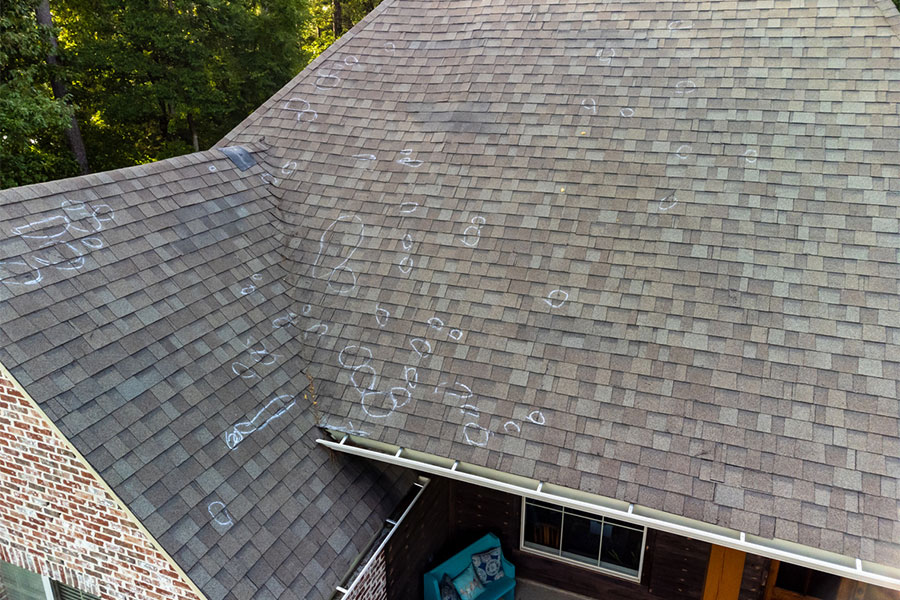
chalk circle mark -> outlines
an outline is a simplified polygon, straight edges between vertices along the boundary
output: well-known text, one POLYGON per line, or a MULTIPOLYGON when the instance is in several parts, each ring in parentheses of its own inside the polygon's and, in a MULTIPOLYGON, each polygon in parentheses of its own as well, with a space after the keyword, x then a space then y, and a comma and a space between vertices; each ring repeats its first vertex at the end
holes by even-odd
POLYGON ((310 304, 306 304, 302 310, 302 315, 307 317, 310 313, 312 308, 310 304))
POLYGON ((597 50, 595 57, 598 58, 601 64, 610 64, 612 59, 617 55, 614 49, 609 47, 601 48, 597 50))
POLYGON ((398 265, 398 268, 401 273, 408 275, 411 271, 414 265, 414 263, 411 257, 407 255, 403 257, 403 258, 398 265))
POLYGON ((675 86, 677 95, 689 95, 695 93, 697 88, 696 84, 691 80, 683 80, 677 82, 675 86))
POLYGON ((221 526, 226 527, 233 525, 234 522, 224 503, 220 501, 214 501, 208 505, 208 512, 215 523, 221 526))
POLYGON ((373 359, 373 352, 367 347, 356 345, 348 345, 339 353, 338 360, 342 367, 354 370, 368 365, 369 361, 373 359))
POLYGON ((688 158, 691 151, 691 146, 684 144, 680 146, 676 151, 676 155, 679 159, 684 160, 688 158))
POLYGON ((540 410, 534 410, 528 415, 527 419, 533 423, 540 425, 544 425, 546 421, 544 415, 540 410))
POLYGON ((582 108, 589 111, 593 114, 597 114, 597 104, 595 99, 592 98, 582 99, 581 104, 582 108))
POLYGON ((658 210, 663 212, 668 210, 672 208, 678 204, 678 200, 674 192, 659 200, 658 206, 658 210))
POLYGON ((635 113, 635 112, 632 108, 628 107, 620 109, 620 116, 625 117, 623 118, 628 118, 632 117, 635 113))
POLYGON ((518 434, 519 433, 521 432, 521 428, 516 422, 512 421, 507 421, 504 425, 504 429, 508 434, 510 431, 510 427, 512 426, 518 434))
POLYGON ((282 175, 287 176, 291 175, 296 169, 299 164, 295 161, 287 161, 281 168, 282 175))
POLYGON ((211 164, 208 168, 208 171, 211 172, 216 172, 217 170, 216 166, 212 165, 211 164))
POLYGON ((382 329, 386 325, 390 317, 390 313, 388 310, 381 308, 376 303, 376 309, 375 316, 376 322, 382 329))
POLYGON ((404 367, 404 378, 407 384, 407 387, 411 389, 415 389, 417 385, 418 381, 418 373, 416 367, 404 367))
POLYGON ((420 358, 424 358, 432 353, 432 349, 431 344, 427 340, 419 338, 414 338, 409 342, 412 348, 420 358))
POLYGON ((464 425, 464 438, 468 444, 480 447, 486 447, 490 439, 492 432, 484 427, 476 423, 471 422, 464 425))
POLYGON ((316 80, 314 84, 317 90, 323 91, 324 90, 333 89, 339 86, 342 80, 337 76, 325 71, 319 70, 316 74, 316 80), (324 82, 333 82, 327 84, 324 82))
POLYGON ((463 334, 461 330, 457 329, 452 329, 449 333, 449 337, 455 341, 459 341, 462 337, 463 334))
POLYGON ((414 202, 405 202, 400 204, 400 212, 403 214, 410 214, 414 213, 417 209, 419 205, 414 202))
POLYGON ((405 251, 410 251, 414 245, 414 241, 411 234, 407 233, 404 237, 402 241, 402 246, 405 251))
POLYGON ((316 120, 318 116, 318 113, 312 109, 310 103, 304 99, 296 97, 293 97, 284 103, 284 110, 298 113, 296 119, 299 122, 311 122, 316 120), (304 118, 304 115, 310 115, 310 117, 304 118))
POLYGON ((443 321, 437 317, 433 317, 427 320, 427 324, 432 328, 439 332, 443 329, 444 325, 443 321))
POLYGON ((668 23, 668 28, 670 31, 681 30, 687 30, 692 29, 692 21, 677 20, 673 20, 668 23))
POLYGON ((544 302, 549 306, 554 309, 562 307, 564 303, 568 300, 569 294, 565 291, 557 289, 550 292, 544 302))
POLYGON ((758 153, 755 149, 747 149, 743 155, 746 163, 751 164, 755 163, 757 161, 758 153))
POLYGON ((313 265, 313 276, 322 279, 322 275, 318 274, 318 270, 331 270, 327 277, 327 287, 342 295, 349 294, 357 287, 357 274, 348 266, 348 262, 361 244, 364 236, 365 227, 359 215, 341 215, 328 226, 320 238, 319 250, 313 265), (337 226, 341 224, 347 224, 341 228, 346 230, 339 233, 337 226), (342 243, 348 236, 351 240, 350 244, 342 243), (343 252, 344 248, 350 248, 344 256, 343 252), (341 241, 332 241, 340 235, 341 241))

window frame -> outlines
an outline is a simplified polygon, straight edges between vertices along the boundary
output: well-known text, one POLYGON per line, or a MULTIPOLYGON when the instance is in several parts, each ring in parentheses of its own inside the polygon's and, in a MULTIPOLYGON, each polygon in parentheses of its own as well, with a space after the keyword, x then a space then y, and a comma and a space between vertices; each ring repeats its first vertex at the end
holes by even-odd
MULTIPOLYGON (((636 583, 640 583, 643 573, 644 561, 646 548, 648 527, 635 524, 633 526, 635 530, 642 530, 640 553, 637 574, 633 575, 597 565, 593 565, 563 556, 562 553, 564 522, 567 510, 577 510, 540 499, 534 499, 535 501, 551 505, 558 508, 562 516, 560 532, 560 554, 553 554, 525 546, 525 530, 526 508, 529 498, 522 496, 519 543, 520 551, 579 567, 584 569, 636 583)), ((577 509, 578 512, 597 516, 596 520, 602 525, 607 517, 602 514, 582 509, 577 509)), ((602 544, 598 550, 597 562, 599 563, 602 544)), ((617 521, 621 521, 621 519, 608 518, 617 521)))

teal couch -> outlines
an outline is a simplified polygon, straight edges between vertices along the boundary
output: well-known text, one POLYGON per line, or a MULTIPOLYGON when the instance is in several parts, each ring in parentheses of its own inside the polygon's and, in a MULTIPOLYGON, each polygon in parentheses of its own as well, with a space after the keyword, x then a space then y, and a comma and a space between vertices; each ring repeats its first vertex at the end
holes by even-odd
MULTIPOLYGON (((499 539, 493 534, 489 533, 433 569, 424 574, 424 600, 440 600, 439 582, 445 573, 454 577, 463 571, 471 562, 471 556, 484 551, 501 545, 499 539)), ((485 591, 477 597, 477 600, 514 600, 515 588, 515 567, 502 555, 502 561, 505 577, 497 581, 492 582, 485 586, 485 591)))

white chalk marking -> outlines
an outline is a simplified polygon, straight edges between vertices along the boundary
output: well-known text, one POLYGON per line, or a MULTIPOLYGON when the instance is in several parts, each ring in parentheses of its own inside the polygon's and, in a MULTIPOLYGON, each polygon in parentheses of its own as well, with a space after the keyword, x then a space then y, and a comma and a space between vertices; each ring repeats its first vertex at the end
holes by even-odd
POLYGON ((606 48, 601 48, 597 50, 595 57, 598 58, 601 64, 610 64, 612 59, 617 55, 614 49, 608 47, 606 48))
POLYGON ((627 118, 629 118, 633 116, 635 112, 632 108, 626 107, 627 108, 622 108, 620 111, 620 116, 627 118))
POLYGON ((296 119, 299 122, 311 122, 316 120, 318 116, 317 112, 311 108, 310 103, 304 99, 295 97, 293 97, 284 103, 283 109, 289 111, 298 113, 296 119), (306 107, 302 109, 293 107, 291 103, 300 103, 306 107), (313 116, 307 119, 302 118, 305 113, 313 116))
POLYGON ((426 356, 431 354, 432 350, 431 344, 426 340, 419 338, 415 338, 411 340, 410 344, 412 348, 420 358, 425 358, 426 356), (423 350, 420 350, 417 346, 417 342, 419 346, 424 346, 423 350))
POLYGON ((688 158, 688 154, 691 150, 691 146, 686 144, 678 147, 676 151, 676 155, 678 158, 683 160, 688 158))
POLYGON ((385 327, 390 317, 390 313, 387 309, 380 308, 378 304, 376 304, 376 309, 375 318, 377 323, 381 328, 385 327))
POLYGON ((471 416, 475 418, 479 418, 480 414, 478 408, 470 404, 463 404, 460 408, 460 412, 465 415, 471 416))
POLYGON ((319 250, 313 265, 313 277, 322 278, 317 273, 317 269, 321 268, 319 264, 326 255, 326 249, 330 247, 330 243, 326 243, 326 239, 340 222, 348 222, 358 224, 358 232, 351 234, 356 236, 355 242, 341 262, 331 269, 327 279, 327 288, 334 289, 339 294, 343 295, 351 293, 357 286, 357 275, 347 265, 352 256, 361 244, 364 236, 365 227, 359 215, 341 215, 327 227, 320 237, 319 250), (350 281, 335 281, 343 273, 349 273, 350 281))
POLYGON ((540 410, 534 410, 527 417, 529 421, 538 425, 545 425, 545 418, 543 414, 540 410))
POLYGON ((295 405, 294 396, 290 395, 281 395, 272 399, 254 415, 252 419, 236 424, 231 432, 226 432, 225 437, 226 445, 233 450, 246 436, 263 429, 270 423, 284 414, 295 405), (261 425, 256 424, 261 418, 261 416, 271 413, 261 425))
POLYGON ((233 525, 234 522, 224 503, 220 501, 213 501, 208 506, 208 511, 214 522, 219 525, 226 527, 233 525))
POLYGON ((747 164, 754 164, 757 160, 758 152, 754 149, 747 149, 743 155, 747 164))
POLYGON ((401 151, 401 155, 404 157, 395 161, 400 164, 403 164, 412 168, 419 168, 425 162, 423 161, 410 158, 412 151, 411 149, 405 149, 401 151))
POLYGON ((482 426, 475 423, 466 423, 464 426, 464 435, 465 439, 468 444, 480 447, 486 447, 492 434, 492 432, 482 426), (473 439, 470 435, 470 428, 477 432, 475 435, 480 436, 473 439))
POLYGON ((568 300, 569 296, 567 291, 557 289, 556 290, 552 290, 544 300, 552 309, 560 308, 568 300))
POLYGON ((658 207, 659 211, 666 211, 672 208, 677 205, 678 201, 674 192, 659 200, 658 207))
POLYGON ((439 332, 443 329, 444 325, 443 321, 437 317, 433 317, 427 320, 427 324, 432 328, 439 332))
POLYGON ((286 316, 278 317, 272 321, 272 328, 275 329, 284 327, 290 325, 295 325, 298 315, 290 311, 286 316))
POLYGON ((449 333, 449 337, 453 339, 455 341, 459 341, 462 337, 463 333, 461 330, 457 329, 452 329, 449 333))
POLYGON ((299 164, 295 161, 287 161, 281 168, 281 174, 285 176, 291 175, 296 169, 299 164))
POLYGON ((410 251, 414 245, 414 241, 410 233, 407 233, 402 240, 402 244, 405 251, 410 251))
POLYGON ((323 68, 316 72, 316 79, 314 83, 316 89, 322 91, 335 88, 339 86, 342 80, 338 76, 334 75, 327 71, 323 71, 323 68), (327 85, 326 86, 325 82, 333 82, 327 85))
POLYGON ((306 329, 303 336, 304 340, 307 339, 307 335, 310 333, 317 333, 317 336, 320 338, 328 333, 329 329, 328 325, 324 323, 316 323, 316 324, 306 329))
POLYGON ((596 99, 591 98, 581 100, 581 106, 593 114, 597 114, 597 106, 596 99))
POLYGON ((402 258, 401 262, 397 266, 401 273, 406 274, 410 273, 414 265, 414 263, 411 257, 407 255, 402 258))
POLYGON ((232 363, 232 370, 235 375, 240 377, 243 379, 252 379, 260 376, 252 369, 252 368, 240 362, 237 361, 232 363))
POLYGON ((278 185, 279 180, 267 172, 260 175, 260 178, 263 183, 268 183, 274 185, 278 185))
POLYGON ((208 168, 208 171, 211 172, 216 172, 217 170, 217 169, 214 165, 210 165, 208 168))
POLYGON ((465 389, 465 393, 462 394, 457 392, 451 391, 447 391, 447 395, 458 397, 456 398, 464 400, 473 396, 472 390, 466 385, 456 380, 455 385, 465 389))
POLYGON ((676 95, 689 95, 695 92, 697 87, 695 83, 691 80, 683 80, 676 83, 676 95))
POLYGON ((504 425, 504 429, 508 434, 510 429, 510 426, 514 427, 517 433, 521 433, 521 429, 519 425, 515 422, 510 420, 511 421, 507 421, 504 425))
POLYGON ((419 205, 414 202, 403 202, 400 206, 400 212, 403 214, 411 214, 415 212, 419 205))
POLYGON ((338 360, 342 367, 348 368, 354 370, 369 363, 369 360, 373 359, 373 354, 370 348, 357 345, 348 345, 339 353, 338 360), (369 356, 357 366, 353 358, 364 353, 369 356))
POLYGON ((692 21, 675 20, 668 23, 668 30, 687 30, 692 28, 692 21))
POLYGON ((407 384, 407 387, 411 389, 415 389, 417 385, 418 381, 418 373, 416 367, 404 367, 404 378, 407 384))
POLYGON ((302 310, 302 315, 307 317, 310 313, 312 308, 310 304, 306 304, 302 310))

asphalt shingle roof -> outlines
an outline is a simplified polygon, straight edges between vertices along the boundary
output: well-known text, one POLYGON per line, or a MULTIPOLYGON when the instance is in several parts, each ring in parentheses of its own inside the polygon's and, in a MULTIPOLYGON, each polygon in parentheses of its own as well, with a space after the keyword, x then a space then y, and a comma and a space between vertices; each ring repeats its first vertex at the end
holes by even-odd
MULTIPOLYGON (((261 165, 242 171, 217 149, 152 165, 3 192, 3 230, 2 251, 0 359, 209 598, 326 598, 408 487, 409 475, 391 469, 384 473, 359 461, 333 460, 315 446, 314 380, 308 380, 308 359, 293 324, 305 308, 296 302, 282 255, 285 239, 273 222, 273 197, 261 180, 261 165)), ((265 163, 265 148, 250 147, 257 162, 265 163)))
POLYGON ((90 459, 211 596, 265 585, 267 574, 245 569, 276 544, 309 585, 329 581, 301 549, 330 506, 354 507, 342 498, 329 505, 329 481, 347 478, 389 504, 374 475, 354 463, 338 468, 312 450, 314 420, 401 445, 885 565, 900 564, 899 255, 900 242, 900 20, 889 1, 535 2, 388 0, 222 141, 251 149, 257 164, 244 172, 215 151, 133 170, 3 192, 0 252, 10 273, 1 284, 0 358, 90 459), (23 225, 67 214, 74 228, 60 228, 50 257, 23 225), (219 537, 209 503, 219 500, 242 525, 219 537), (302 397, 308 375, 314 379, 319 416, 302 397))
POLYGON ((598 493, 705 521, 889 565, 900 564, 900 448, 898 263, 900 186, 900 19, 890 2, 781 2, 389 2, 367 26, 346 37, 228 137, 233 144, 264 137, 299 170, 279 185, 286 199, 284 221, 305 226, 294 253, 314 306, 329 305, 314 318, 344 325, 340 336, 320 338, 312 357, 329 419, 348 419, 373 438, 598 493))

